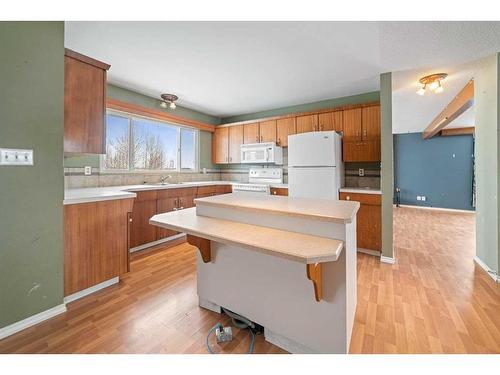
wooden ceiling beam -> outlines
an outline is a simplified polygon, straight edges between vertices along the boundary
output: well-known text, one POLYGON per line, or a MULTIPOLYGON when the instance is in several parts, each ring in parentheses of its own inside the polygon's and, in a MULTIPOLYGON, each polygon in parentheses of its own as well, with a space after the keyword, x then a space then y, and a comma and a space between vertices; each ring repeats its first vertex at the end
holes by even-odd
POLYGON ((441 136, 448 136, 469 135, 474 135, 475 129, 475 128, 471 126, 471 127, 450 128, 449 128, 441 130, 441 136))
POLYGON ((458 94, 444 109, 427 127, 422 134, 423 139, 428 139, 436 135, 451 122, 458 117, 473 105, 474 101, 474 83, 471 79, 462 90, 458 94))

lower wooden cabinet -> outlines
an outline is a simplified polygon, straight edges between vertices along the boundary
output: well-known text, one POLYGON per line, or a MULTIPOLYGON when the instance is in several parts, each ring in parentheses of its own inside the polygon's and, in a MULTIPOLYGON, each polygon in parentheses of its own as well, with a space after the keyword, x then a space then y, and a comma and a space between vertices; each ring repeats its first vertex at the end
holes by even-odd
POLYGON ((340 200, 349 200, 361 202, 360 208, 357 214, 357 244, 358 248, 380 251, 381 249, 381 195, 375 194, 345 193, 340 193, 340 200))
POLYGON ((288 188, 272 188, 270 189, 270 193, 271 195, 288 196, 288 188))
POLYGON ((129 218, 133 203, 133 199, 120 199, 114 200, 66 205, 64 207, 64 295, 67 296, 128 272, 129 266, 129 218))
POLYGON ((194 207, 196 198, 228 193, 232 192, 231 185, 208 185, 210 186, 188 187, 184 187, 137 192, 137 196, 134 201, 132 212, 132 221, 130 241, 130 247, 132 248, 140 246, 178 234, 178 232, 171 230, 157 227, 149 224, 150 218, 157 214, 194 207))

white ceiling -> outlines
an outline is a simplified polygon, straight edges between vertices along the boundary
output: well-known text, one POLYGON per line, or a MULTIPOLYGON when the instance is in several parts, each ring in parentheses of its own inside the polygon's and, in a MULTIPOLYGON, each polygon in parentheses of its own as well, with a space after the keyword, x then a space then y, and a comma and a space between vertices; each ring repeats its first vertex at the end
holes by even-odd
POLYGON ((178 94, 180 105, 221 117, 258 111, 378 90, 380 73, 422 67, 426 68, 461 63, 482 57, 500 50, 500 22, 176 22, 65 22, 65 46, 111 64, 109 79, 111 83, 155 97, 164 92, 178 94))
MULTIPOLYGON (((393 119, 393 133, 422 132, 445 107, 463 88, 469 80, 473 78, 479 66, 479 61, 458 65, 447 65, 437 66, 432 69, 426 69, 406 71, 393 73, 393 101, 392 105, 393 119), (428 74, 442 72, 448 73, 448 77, 442 81, 444 92, 436 94, 428 90, 424 96, 417 95, 416 91, 422 86, 418 83, 418 79, 428 74)), ((450 127, 461 127, 474 126, 474 107, 472 107, 447 126, 450 127)))

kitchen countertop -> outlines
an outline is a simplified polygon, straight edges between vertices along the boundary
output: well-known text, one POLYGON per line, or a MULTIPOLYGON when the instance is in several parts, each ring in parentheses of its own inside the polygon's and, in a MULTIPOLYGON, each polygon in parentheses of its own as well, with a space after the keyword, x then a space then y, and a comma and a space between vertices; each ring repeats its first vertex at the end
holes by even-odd
POLYGON ((349 193, 368 194, 372 194, 381 195, 381 190, 377 189, 370 188, 350 187, 344 187, 339 190, 339 192, 349 193))
POLYGON ((212 206, 228 208, 239 210, 247 210, 282 215, 302 217, 310 219, 342 223, 351 223, 360 206, 359 202, 350 201, 301 198, 284 196, 239 194, 225 194, 223 195, 195 199, 197 206, 212 206))
POLYGON ((343 248, 343 242, 338 240, 292 232, 271 228, 237 222, 215 218, 196 215, 196 207, 152 216, 150 220, 151 224, 197 236, 221 243, 239 245, 260 252, 308 264, 333 261, 337 260, 343 248))
MULTIPOLYGON (((225 185, 242 184, 242 182, 228 181, 200 181, 196 182, 186 182, 175 184, 164 184, 166 185, 156 184, 128 185, 116 186, 87 188, 65 189, 63 205, 72 204, 93 202, 100 201, 119 199, 135 198, 136 194, 133 192, 152 190, 174 189, 178 188, 217 185, 225 185)), ((287 187, 287 184, 271 184, 270 187, 287 187)))

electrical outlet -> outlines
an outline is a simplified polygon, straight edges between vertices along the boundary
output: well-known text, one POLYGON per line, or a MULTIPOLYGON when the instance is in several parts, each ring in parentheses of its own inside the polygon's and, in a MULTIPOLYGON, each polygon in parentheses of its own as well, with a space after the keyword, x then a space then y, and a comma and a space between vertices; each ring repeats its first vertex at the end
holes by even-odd
POLYGON ((92 173, 92 167, 90 166, 85 166, 84 169, 84 175, 91 175, 92 173))
POLYGON ((363 168, 359 168, 358 173, 359 176, 362 177, 365 175, 365 172, 363 168))
POLYGON ((417 196, 417 201, 421 201, 422 199, 422 197, 421 196, 417 196))
POLYGON ((426 201, 426 196, 421 196, 421 200, 424 201, 426 201))

